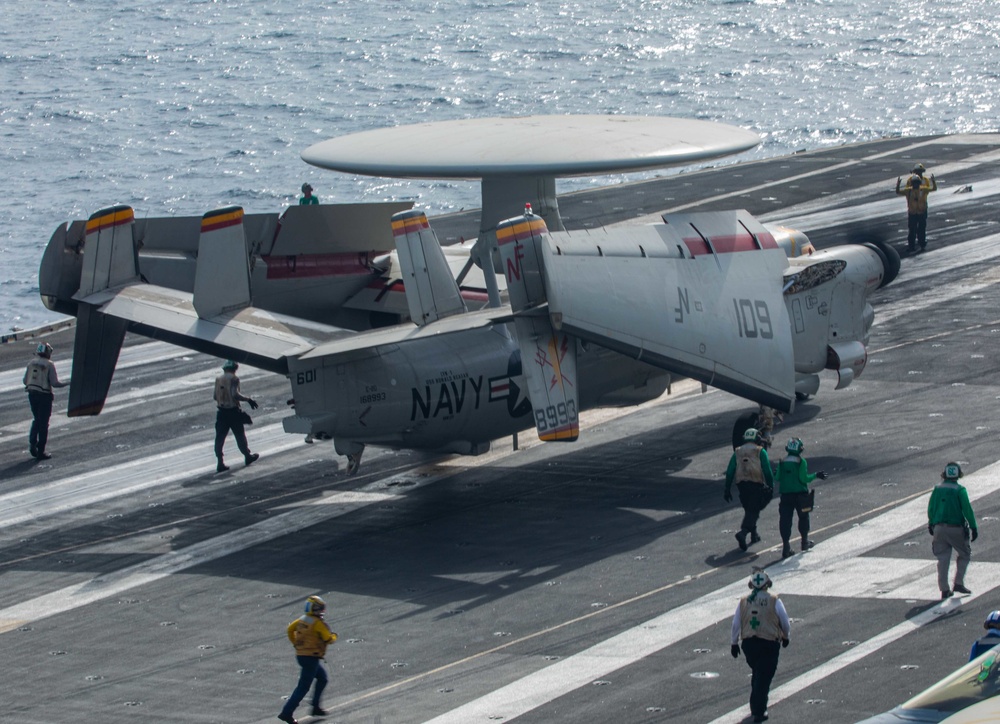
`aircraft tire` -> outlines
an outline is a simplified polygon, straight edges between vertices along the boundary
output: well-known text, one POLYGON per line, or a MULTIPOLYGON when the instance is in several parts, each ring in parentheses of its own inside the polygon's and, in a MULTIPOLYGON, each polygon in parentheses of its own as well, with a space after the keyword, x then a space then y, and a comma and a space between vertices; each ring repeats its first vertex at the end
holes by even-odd
POLYGON ((732 441, 734 449, 743 444, 743 436, 746 430, 757 425, 758 413, 755 411, 744 413, 738 417, 734 425, 732 435, 732 441))

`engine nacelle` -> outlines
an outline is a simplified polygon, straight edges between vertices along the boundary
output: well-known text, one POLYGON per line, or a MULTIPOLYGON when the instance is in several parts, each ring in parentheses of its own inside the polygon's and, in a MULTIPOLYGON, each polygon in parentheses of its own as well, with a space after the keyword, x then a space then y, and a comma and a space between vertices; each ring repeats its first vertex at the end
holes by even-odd
POLYGON ((784 295, 792 327, 796 375, 811 375, 825 369, 838 371, 837 390, 846 387, 863 371, 867 360, 866 346, 875 314, 867 299, 872 292, 892 280, 898 271, 898 257, 890 247, 868 243, 842 246, 791 259, 784 277, 784 295))

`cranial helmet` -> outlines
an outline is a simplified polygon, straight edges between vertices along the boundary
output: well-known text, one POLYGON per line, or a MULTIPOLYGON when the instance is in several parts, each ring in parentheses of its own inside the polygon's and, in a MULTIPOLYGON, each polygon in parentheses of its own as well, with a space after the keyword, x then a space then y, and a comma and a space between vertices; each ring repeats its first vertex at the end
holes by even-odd
POLYGON ((1000 629, 1000 610, 993 610, 986 618, 984 624, 984 628, 988 629, 995 628, 1000 629))
POLYGON ((917 163, 912 169, 911 173, 918 174, 922 174, 925 170, 925 166, 921 163, 917 163))
POLYGON ((51 345, 47 343, 39 343, 36 348, 36 354, 41 357, 45 358, 49 358, 54 350, 51 345))
POLYGON ((320 615, 324 613, 326 609, 326 603, 319 595, 310 595, 305 602, 305 613, 311 615, 320 615))
POLYGON ((760 570, 755 572, 750 576, 749 587, 758 590, 763 590, 770 586, 773 583, 765 571, 760 570))
POLYGON ((759 431, 755 428, 750 427, 746 430, 743 435, 743 440, 746 441, 754 442, 758 439, 759 435, 759 431))
POLYGON ((231 370, 235 371, 238 367, 238 363, 232 360, 226 360, 222 367, 223 370, 231 370))
POLYGON ((795 455, 801 454, 804 448, 802 441, 798 438, 791 438, 785 446, 785 450, 789 453, 795 455))
POLYGON ((948 480, 956 480, 962 477, 963 473, 960 466, 957 462, 950 462, 946 465, 941 478, 948 480))
POLYGON ((919 187, 921 184, 921 179, 919 175, 914 174, 909 178, 908 185, 912 187, 919 187))
POLYGON ((301 188, 301 189, 303 193, 310 192, 313 190, 313 189, 309 183, 304 183, 301 188))

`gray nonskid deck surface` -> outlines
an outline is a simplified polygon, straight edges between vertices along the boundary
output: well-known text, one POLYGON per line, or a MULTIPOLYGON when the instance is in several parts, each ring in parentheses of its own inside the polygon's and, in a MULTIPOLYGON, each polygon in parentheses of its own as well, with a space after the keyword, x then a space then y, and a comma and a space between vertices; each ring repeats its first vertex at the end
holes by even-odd
MULTIPOLYGON (((942 187, 931 199, 927 253, 903 259, 899 280, 878 293, 868 368, 848 390, 834 391, 832 378, 776 430, 777 438, 802 437, 811 466, 831 474, 816 486, 815 551, 780 562, 776 502, 762 516, 763 543, 744 556, 734 547, 740 509, 721 500, 732 420, 752 406, 736 397, 683 385, 653 405, 588 414, 579 442, 565 445, 498 442, 497 451, 483 458, 435 458, 416 453, 369 449, 358 477, 349 478, 331 443, 308 445, 279 431, 289 389, 284 379, 246 368, 243 385, 262 405, 248 434, 260 462, 215 476, 210 388, 218 361, 157 343, 129 340, 105 413, 90 419, 54 418, 47 462, 29 459, 25 440, 30 414, 18 380, 35 342, 0 345, 0 442, 0 623, 6 685, 0 693, 0 718, 29 723, 124 722, 271 722, 296 681, 297 667, 283 630, 311 592, 328 598, 331 624, 341 637, 327 655, 332 680, 324 700, 333 722, 509 721, 515 699, 519 722, 740 722, 749 692, 748 667, 729 657, 729 620, 711 612, 732 609, 753 565, 766 565, 793 619, 792 645, 781 654, 770 721, 852 722, 898 704, 962 664, 985 616, 1000 601, 1000 498, 994 490, 998 402, 998 240, 996 136, 977 138, 899 138, 702 171, 562 197, 559 206, 570 229, 612 223, 712 198, 703 208, 744 208, 769 220, 788 215, 820 226, 803 228, 820 248, 871 227, 905 248, 905 203, 893 195, 894 179, 920 160, 942 187), (968 582, 975 595, 924 625, 869 652, 873 638, 934 612, 938 597, 927 530, 905 514, 905 504, 933 486, 947 461, 961 460, 972 484, 986 491, 974 504, 981 529, 968 582), (842 223, 820 212, 843 208, 842 223)), ((430 220, 440 235, 476 233, 475 214, 430 220)), ((52 336, 58 370, 68 379, 71 333, 52 336)))

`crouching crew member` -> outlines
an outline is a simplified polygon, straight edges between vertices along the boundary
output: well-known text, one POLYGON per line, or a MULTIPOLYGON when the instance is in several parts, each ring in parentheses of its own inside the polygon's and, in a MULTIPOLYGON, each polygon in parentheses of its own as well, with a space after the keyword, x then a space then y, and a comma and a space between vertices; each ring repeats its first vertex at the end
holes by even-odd
POLYGON ((325 657, 327 646, 337 640, 337 634, 332 632, 325 620, 326 604, 321 597, 315 595, 308 597, 306 602, 304 615, 291 622, 287 628, 287 636, 295 648, 297 661, 301 668, 299 682, 277 718, 289 724, 298 724, 293 715, 315 680, 312 702, 312 716, 325 716, 328 712, 321 707, 321 696, 329 680, 328 673, 322 662, 325 657))
POLYGON ((781 647, 787 647, 790 636, 790 622, 782 602, 777 596, 769 592, 772 583, 766 572, 759 570, 753 573, 749 582, 750 593, 741 598, 733 617, 731 633, 731 656, 738 659, 740 648, 739 643, 742 639, 742 650, 752 673, 749 703, 754 722, 763 722, 768 718, 767 707, 770 686, 776 671, 781 647))
POLYGON ((953 592, 967 594, 972 592, 965 586, 964 578, 971 559, 971 542, 978 538, 978 529, 966 489, 957 482, 963 474, 958 462, 949 462, 941 474, 942 480, 932 491, 928 506, 928 532, 933 536, 932 551, 937 559, 938 582, 942 600, 952 596, 953 592), (957 553, 956 570, 953 589, 949 588, 949 568, 953 549, 957 553))
POLYGON ((1000 643, 1000 610, 994 610, 985 618, 984 627, 986 634, 974 643, 971 648, 969 660, 971 661, 1000 643))
POLYGON ((798 515, 798 528, 801 538, 801 550, 806 551, 815 544, 807 538, 810 528, 810 513, 813 508, 815 490, 811 492, 807 486, 817 478, 826 479, 827 475, 822 470, 814 474, 808 472, 808 463, 801 455, 804 448, 802 441, 798 438, 791 438, 785 448, 788 455, 779 463, 776 476, 780 494, 779 511, 779 530, 783 544, 782 558, 793 556, 790 541, 793 513, 798 515))

